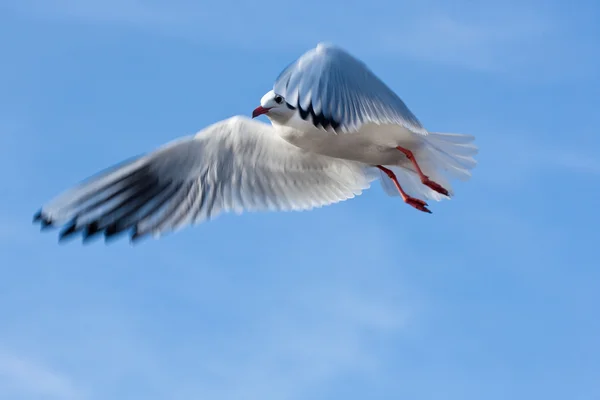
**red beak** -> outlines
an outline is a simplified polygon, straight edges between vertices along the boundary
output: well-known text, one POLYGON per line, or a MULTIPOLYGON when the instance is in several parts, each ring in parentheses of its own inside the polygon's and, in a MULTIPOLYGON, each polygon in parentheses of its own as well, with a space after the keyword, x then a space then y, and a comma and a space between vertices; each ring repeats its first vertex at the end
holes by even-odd
POLYGON ((267 113, 270 109, 271 108, 265 108, 261 106, 257 106, 259 107, 255 108, 252 114, 252 118, 255 118, 259 116, 267 113))

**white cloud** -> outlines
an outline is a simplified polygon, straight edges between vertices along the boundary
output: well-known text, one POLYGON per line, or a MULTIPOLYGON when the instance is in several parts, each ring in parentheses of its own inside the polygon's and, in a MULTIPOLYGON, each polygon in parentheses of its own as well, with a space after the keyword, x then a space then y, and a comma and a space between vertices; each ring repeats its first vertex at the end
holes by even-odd
MULTIPOLYGON (((312 241, 322 242, 323 246, 310 247, 314 257, 298 256, 284 248, 264 257, 268 262, 259 267, 251 267, 264 278, 257 279, 258 287, 250 287, 240 282, 227 287, 226 291, 244 299, 244 310, 227 310, 237 322, 235 329, 214 340, 210 351, 205 351, 193 370, 202 372, 194 380, 176 379, 173 383, 175 398, 243 399, 247 400, 308 399, 312 390, 323 390, 339 379, 349 379, 357 374, 369 382, 377 381, 390 366, 380 348, 393 345, 415 323, 416 301, 403 287, 395 254, 390 249, 398 246, 396 233, 388 232, 367 219, 362 221, 365 234, 355 232, 341 233, 340 228, 351 216, 333 211, 339 218, 329 219, 330 227, 316 234, 312 241), (312 266, 307 260, 314 260, 312 266)), ((302 246, 306 240, 288 233, 284 241, 302 246)), ((407 249, 402 258, 407 262, 412 259, 407 249)), ((360 215, 353 214, 352 219, 359 219, 360 215)), ((298 233, 307 232, 304 227, 298 233)))
POLYGON ((356 373, 366 376, 374 376, 385 368, 378 353, 376 344, 394 337, 404 325, 406 315, 390 302, 353 290, 347 291, 339 288, 324 290, 320 293, 313 286, 296 290, 292 299, 283 300, 286 312, 268 312, 249 326, 240 326, 240 333, 243 337, 227 343, 227 350, 215 352, 207 357, 199 369, 208 372, 193 385, 174 385, 181 390, 177 397, 191 397, 221 399, 305 399, 309 391, 336 379, 351 376, 356 373))
POLYGON ((554 139, 552 134, 535 130, 521 130, 498 124, 491 130, 485 128, 488 123, 475 123, 477 134, 477 142, 481 152, 477 155, 478 163, 476 171, 472 176, 477 183, 491 188, 500 187, 504 190, 508 188, 515 189, 531 184, 533 180, 546 179, 557 180, 557 174, 565 173, 581 177, 588 176, 592 177, 600 175, 600 162, 592 154, 591 147, 585 147, 578 143, 585 143, 582 134, 574 134, 574 138, 564 143, 559 143, 554 139))
POLYGON ((551 152, 549 150, 546 154, 546 160, 559 167, 563 167, 579 173, 595 175, 600 176, 600 162, 597 157, 594 157, 581 151, 563 150, 557 149, 551 152))
POLYGON ((116 24, 183 38, 249 49, 270 48, 305 50, 322 40, 332 41, 365 55, 371 53, 382 55, 395 54, 428 62, 482 71, 508 73, 517 78, 525 77, 538 79, 583 76, 595 73, 598 60, 593 54, 594 43, 577 34, 580 26, 576 18, 565 19, 562 11, 530 2, 488 2, 474 3, 465 1, 454 3, 427 1, 416 4, 408 2, 399 3, 383 0, 365 3, 350 3, 344 11, 345 18, 330 18, 340 13, 338 5, 308 0, 300 10, 290 4, 279 3, 276 7, 264 7, 251 3, 227 1, 211 4, 210 8, 188 0, 172 2, 146 2, 139 0, 108 1, 92 0, 24 0, 14 4, 14 8, 24 13, 43 18, 56 18, 105 24, 116 24))
POLYGON ((444 13, 428 13, 419 16, 402 25, 398 30, 394 30, 384 35, 385 41, 381 44, 390 49, 415 58, 473 69, 492 71, 501 71, 518 66, 524 52, 531 50, 532 45, 542 40, 552 29, 550 22, 539 16, 525 18, 521 15, 507 17, 502 19, 485 17, 475 19, 471 16, 456 18, 444 13))
MULTIPOLYGON (((80 379, 85 379, 88 397, 65 375, 37 362, 0 353, 0 398, 66 400, 120 398, 125 387, 135 387, 136 393, 152 393, 152 399, 191 399, 195 398, 261 400, 304 399, 311 390, 328 388, 331 382, 358 374, 367 382, 379 379, 382 372, 388 369, 381 347, 398 339, 411 316, 405 312, 413 305, 401 300, 402 296, 391 297, 387 289, 377 293, 331 281, 332 275, 326 274, 327 283, 302 285, 285 291, 269 285, 254 289, 245 284, 221 289, 228 291, 223 297, 242 296, 250 306, 242 312, 229 305, 219 305, 219 299, 208 300, 202 295, 195 300, 189 296, 182 305, 186 316, 171 318, 158 309, 142 310, 138 308, 120 309, 116 306, 93 306, 84 298, 78 301, 85 306, 58 310, 54 307, 49 308, 51 317, 29 314, 27 326, 49 327, 60 324, 67 337, 55 337, 56 327, 49 329, 49 335, 29 334, 24 325, 19 328, 19 338, 9 337, 9 341, 51 357, 62 357, 70 366, 81 365, 76 370, 68 371, 80 379), (217 307, 214 312, 227 315, 215 324, 206 309, 217 307), (257 299, 256 293, 266 293, 267 298, 257 299), (183 322, 181 318, 198 322, 183 322)), ((176 294, 164 293, 164 303, 172 302, 176 294)), ((136 297, 144 297, 150 294, 138 291, 136 297)), ((89 293, 96 290, 89 286, 84 289, 89 293)), ((172 306, 168 312, 180 313, 172 306)))
POLYGON ((66 376, 56 371, 52 368, 35 361, 2 351, 0 351, 0 394, 2 398, 11 399, 37 399, 60 400, 78 400, 86 398, 80 389, 66 376))
POLYGON ((74 19, 101 22, 119 23, 144 26, 151 25, 155 27, 163 25, 175 25, 177 21, 186 22, 186 16, 194 17, 175 7, 163 5, 136 0, 109 1, 84 0, 80 1, 74 0, 53 0, 49 1, 37 0, 27 0, 14 5, 14 8, 40 17, 44 15, 48 17, 74 19))
POLYGON ((381 31, 380 47, 413 58, 438 64, 463 68, 471 70, 503 74, 519 80, 536 81, 584 78, 597 73, 599 59, 593 50, 597 45, 583 29, 584 24, 572 9, 566 10, 529 1, 521 2, 476 2, 460 1, 456 3, 430 1, 409 13, 401 23, 381 31), (569 11, 569 18, 565 18, 565 11, 569 11))

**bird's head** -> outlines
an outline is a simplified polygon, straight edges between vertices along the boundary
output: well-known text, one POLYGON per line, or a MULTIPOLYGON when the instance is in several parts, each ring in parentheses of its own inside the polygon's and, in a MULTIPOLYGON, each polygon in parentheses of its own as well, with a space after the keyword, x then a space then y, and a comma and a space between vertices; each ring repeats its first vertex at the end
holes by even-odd
POLYGON ((273 121, 283 123, 291 118, 293 114, 294 107, 288 104, 283 96, 280 95, 271 90, 263 96, 258 107, 253 110, 252 119, 264 114, 273 121))

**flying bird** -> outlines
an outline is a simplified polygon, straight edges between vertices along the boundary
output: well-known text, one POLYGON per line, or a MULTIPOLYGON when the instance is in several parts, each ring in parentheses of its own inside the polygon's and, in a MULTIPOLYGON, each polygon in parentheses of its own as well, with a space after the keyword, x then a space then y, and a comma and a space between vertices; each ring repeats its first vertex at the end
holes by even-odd
POLYGON ((132 242, 147 236, 156 237, 213 218, 222 212, 306 210, 339 202, 359 195, 379 177, 388 195, 401 195, 406 203, 422 211, 430 212, 425 201, 413 196, 437 200, 451 196, 453 191, 445 177, 468 179, 475 164, 473 157, 477 150, 470 135, 433 133, 426 130, 400 99, 361 62, 340 48, 320 43, 286 68, 252 114, 252 118, 264 114, 271 120, 268 124, 242 116, 235 116, 206 127, 194 135, 176 139, 147 154, 125 161, 91 177, 48 202, 35 214, 34 220, 44 228, 63 227, 58 238, 65 239, 81 234, 84 241, 103 235, 107 240, 127 232, 132 242))

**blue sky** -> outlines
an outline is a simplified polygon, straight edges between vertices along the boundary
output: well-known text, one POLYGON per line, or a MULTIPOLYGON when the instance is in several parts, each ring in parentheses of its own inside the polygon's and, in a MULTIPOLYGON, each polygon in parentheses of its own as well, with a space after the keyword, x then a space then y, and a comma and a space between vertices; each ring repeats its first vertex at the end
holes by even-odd
POLYGON ((555 399, 590 400, 600 398, 600 275, 597 258, 600 191, 600 114, 597 109, 600 92, 600 6, 594 1, 412 2, 393 1, 213 2, 209 4, 188 0, 10 0, 0 3, 0 168, 4 182, 0 204, 0 397, 13 400, 198 399, 228 400, 365 399, 555 399), (30 219, 40 205, 64 189, 103 168, 234 114, 249 114, 283 67, 319 41, 333 41, 362 59, 401 96, 429 130, 476 134, 480 153, 472 181, 457 184, 454 200, 432 205, 433 215, 422 214, 384 194, 378 183, 357 199, 309 212, 224 215, 209 223, 133 247, 127 242, 57 245, 56 234, 40 234, 30 219))

